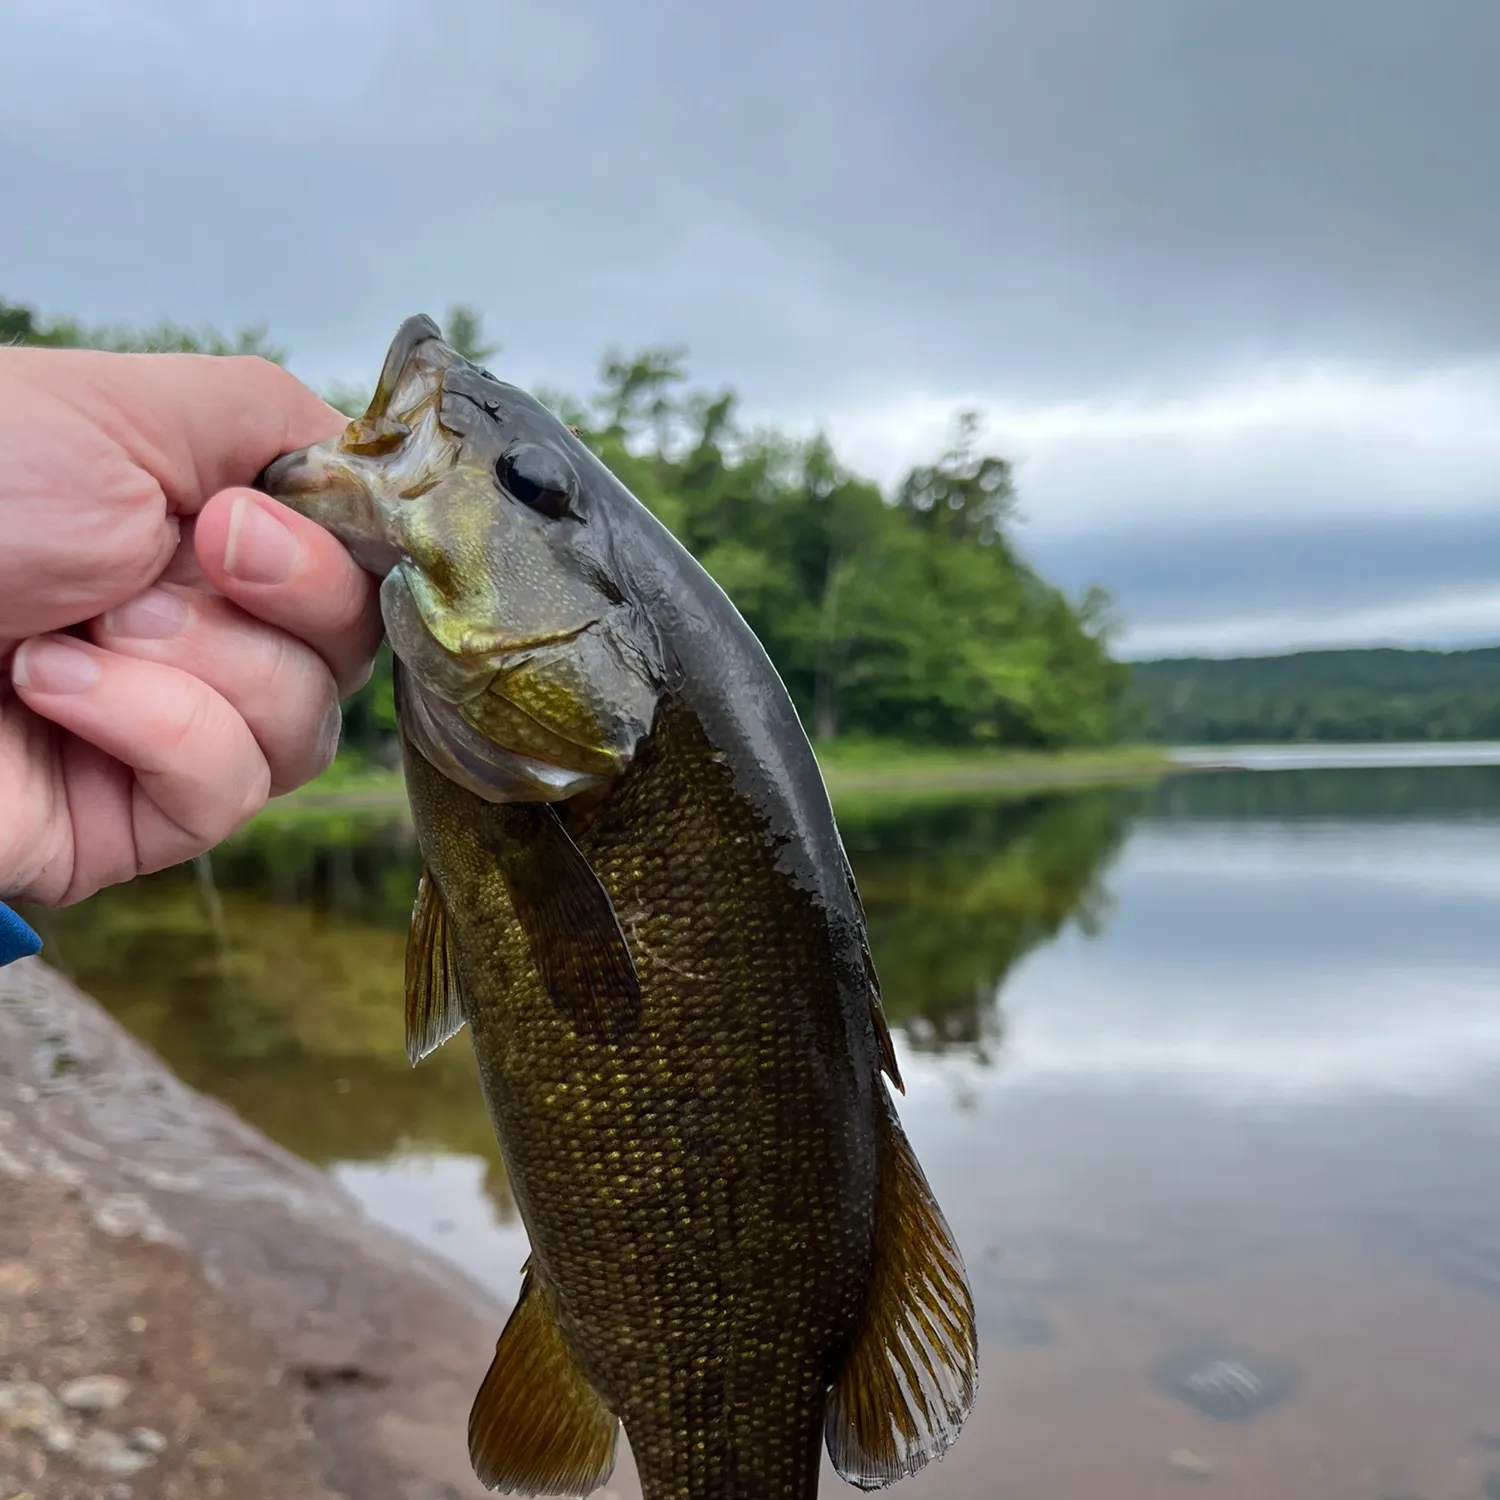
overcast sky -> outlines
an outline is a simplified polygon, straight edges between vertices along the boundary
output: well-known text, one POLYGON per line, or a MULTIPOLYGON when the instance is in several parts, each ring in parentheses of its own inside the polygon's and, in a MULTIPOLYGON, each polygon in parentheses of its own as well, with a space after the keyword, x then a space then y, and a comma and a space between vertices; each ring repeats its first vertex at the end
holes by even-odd
POLYGON ((1500 643, 1500 6, 1493 0, 844 0, 764 0, 759 4, 338 0, 8 0, 0 9, 0 296, 95 320, 269 323, 305 379, 369 382, 400 318, 470 300, 506 346, 496 368, 519 382, 585 389, 605 346, 686 343, 699 380, 738 386, 750 415, 831 432, 849 464, 886 478, 937 450, 958 407, 984 409, 995 448, 1017 460, 1027 550, 1052 577, 1112 589, 1134 653, 1378 642, 1500 643))

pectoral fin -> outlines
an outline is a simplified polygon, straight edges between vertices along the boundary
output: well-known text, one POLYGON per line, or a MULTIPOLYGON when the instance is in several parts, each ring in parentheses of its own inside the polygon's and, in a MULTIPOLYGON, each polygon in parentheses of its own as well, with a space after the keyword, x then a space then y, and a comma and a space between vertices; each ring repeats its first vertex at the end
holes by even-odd
POLYGON ((853 1351, 830 1395, 825 1421, 825 1439, 834 1467, 846 1481, 865 1490, 883 1487, 913 1474, 951 1447, 973 1403, 977 1384, 977 1343, 973 1302, 959 1250, 882 1089, 880 1138, 881 1174, 877 1206, 875 1256, 866 1314, 853 1351))
POLYGON ((498 1342, 496 1354, 472 1407, 468 1432, 470 1457, 479 1480, 488 1488, 524 1495, 586 1496, 607 1481, 614 1467, 618 1424, 568 1352, 545 1291, 528 1270, 517 1303, 498 1342))
POLYGON ((643 1006, 639 977, 609 895, 549 804, 517 803, 498 809, 502 840, 497 852, 519 922, 527 933, 534 962, 555 1005, 581 1030, 602 1040, 619 1040, 640 1023, 643 1006))
POLYGON ((455 964, 450 944, 447 920, 441 896, 425 867, 421 874, 406 951, 405 984, 406 1051, 413 1065, 457 1033, 464 1024, 455 964))

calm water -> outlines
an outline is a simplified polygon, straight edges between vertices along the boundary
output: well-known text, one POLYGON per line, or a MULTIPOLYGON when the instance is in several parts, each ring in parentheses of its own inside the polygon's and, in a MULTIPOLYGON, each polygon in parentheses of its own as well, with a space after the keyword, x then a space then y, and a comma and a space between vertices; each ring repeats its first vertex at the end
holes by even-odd
MULTIPOLYGON (((1154 791, 841 807, 910 1090, 901 1113, 967 1254, 983 1324, 982 1396, 968 1431, 944 1463, 896 1493, 1046 1500, 1170 1495, 1195 1483, 1183 1469, 1211 1465, 1210 1492, 1240 1500, 1476 1500, 1500 1495, 1500 765, 1242 771, 1185 776, 1154 791)), ((196 1086, 222 1097, 270 1135, 335 1172, 379 1218, 415 1235, 508 1294, 526 1250, 460 1037, 413 1072, 402 1055, 400 970, 416 860, 402 824, 348 815, 259 825, 213 858, 219 903, 180 870, 101 897, 49 922, 53 956, 196 1086)))

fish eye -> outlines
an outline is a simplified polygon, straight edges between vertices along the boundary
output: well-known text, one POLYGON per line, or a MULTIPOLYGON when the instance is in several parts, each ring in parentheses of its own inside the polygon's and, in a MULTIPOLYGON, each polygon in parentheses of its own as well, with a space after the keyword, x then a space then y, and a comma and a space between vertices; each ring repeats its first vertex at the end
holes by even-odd
POLYGON ((545 448, 527 444, 511 448, 496 461, 496 475, 501 487, 515 500, 549 519, 579 518, 573 506, 574 477, 570 468, 561 457, 545 448))

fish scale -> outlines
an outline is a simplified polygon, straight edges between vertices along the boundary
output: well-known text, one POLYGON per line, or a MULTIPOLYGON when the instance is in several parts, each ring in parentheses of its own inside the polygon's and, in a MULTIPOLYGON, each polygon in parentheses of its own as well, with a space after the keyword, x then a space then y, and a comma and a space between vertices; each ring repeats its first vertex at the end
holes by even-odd
MULTIPOLYGON (((674 704, 614 798, 572 834, 609 894, 645 907, 640 946, 645 1015, 640 1033, 624 1044, 587 1042, 559 1015, 531 966, 521 924, 494 912, 472 936, 457 901, 449 901, 472 1040, 516 1200, 559 1310, 559 1322, 582 1367, 625 1423, 648 1496, 674 1496, 801 1493, 816 1465, 825 1394, 846 1357, 870 1273, 875 1169, 872 1129, 846 1129, 847 1116, 873 1110, 877 1059, 849 1060, 864 1037, 837 1009, 828 931, 809 899, 790 904, 763 833, 684 709, 674 704), (739 855, 735 868, 679 879, 672 849, 707 846, 739 855), (785 909, 771 935, 766 912, 772 900, 785 909), (733 1399, 722 1350, 734 1350, 733 1399), (649 1122, 632 1104, 652 1099, 649 1122)), ((489 808, 415 763, 411 794, 425 861, 440 890, 503 885, 484 831, 489 808)))

